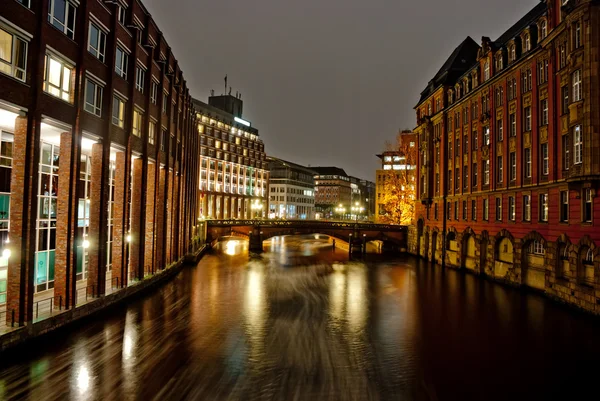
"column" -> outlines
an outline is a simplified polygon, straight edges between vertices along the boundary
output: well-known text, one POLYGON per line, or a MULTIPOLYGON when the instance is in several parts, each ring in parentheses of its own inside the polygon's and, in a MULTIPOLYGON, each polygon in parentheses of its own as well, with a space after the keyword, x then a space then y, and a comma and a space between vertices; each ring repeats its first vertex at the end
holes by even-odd
MULTIPOLYGON (((57 307, 61 305, 67 306, 67 297, 70 285, 74 279, 73 271, 74 267, 73 257, 75 238, 75 228, 74 224, 77 218, 77 203, 75 187, 78 179, 74 163, 73 140, 71 132, 62 132, 60 139, 60 165, 58 183, 55 256, 54 267, 54 300, 57 307)), ((74 306, 77 302, 76 297, 69 299, 69 304, 74 306)))
POLYGON ((123 265, 124 257, 124 244, 125 230, 124 223, 125 201, 126 169, 126 156, 124 152, 117 152, 116 155, 114 175, 114 205, 112 210, 113 224, 113 238, 112 269, 113 277, 119 277, 119 287, 127 286, 126 261, 123 265))
POLYGON ((98 289, 106 287, 99 285, 101 280, 105 280, 105 274, 99 274, 99 270, 105 271, 99 268, 100 221, 101 200, 102 178, 103 150, 103 144, 96 143, 92 145, 91 168, 91 178, 89 200, 90 200, 89 211, 89 227, 87 241, 89 242, 88 253, 88 276, 87 281, 88 285, 94 285, 98 289))
POLYGON ((165 231, 164 227, 165 219, 165 200, 166 178, 166 170, 164 167, 160 167, 159 172, 159 182, 157 190, 158 194, 156 204, 156 225, 157 229, 156 234, 156 270, 161 270, 165 268, 163 260, 165 245, 164 241, 165 237, 165 231))
POLYGON ((154 273, 153 263, 154 245, 154 234, 155 228, 154 224, 155 214, 155 182, 157 165, 149 162, 147 173, 146 196, 145 245, 144 254, 144 275, 146 275, 154 273))
POLYGON ((132 279, 143 279, 143 268, 140 268, 140 243, 144 239, 140 238, 141 218, 142 186, 143 160, 142 157, 133 159, 132 174, 132 187, 131 212, 131 242, 129 243, 130 251, 130 268, 129 277, 132 279))
MULTIPOLYGON (((32 161, 27 159, 27 150, 28 146, 27 135, 28 126, 26 117, 16 117, 14 132, 13 161, 11 176, 10 227, 9 235, 11 255, 8 262, 7 283, 6 324, 11 325, 14 310, 15 325, 20 325, 32 315, 33 305, 33 264, 29 256, 33 250, 29 249, 35 244, 28 244, 27 238, 31 238, 28 232, 29 225, 33 230, 34 225, 26 223, 25 218, 37 200, 36 192, 26 172, 26 164, 32 161), (25 198, 26 187, 29 187, 30 204, 29 208, 23 208, 27 204, 25 198)), ((37 164, 31 163, 36 169, 29 174, 37 174, 37 164)), ((36 128, 32 127, 32 134, 36 128)), ((32 159, 38 160, 36 156, 32 159)))

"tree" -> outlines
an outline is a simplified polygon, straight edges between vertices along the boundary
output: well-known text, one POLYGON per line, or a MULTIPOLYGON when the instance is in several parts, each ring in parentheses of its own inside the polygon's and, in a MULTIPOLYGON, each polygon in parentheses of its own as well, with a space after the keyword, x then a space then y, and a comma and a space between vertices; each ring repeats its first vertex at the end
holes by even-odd
POLYGON ((383 178, 384 182, 384 186, 382 196, 379 201, 383 208, 383 214, 380 214, 380 219, 383 223, 392 224, 409 225, 413 222, 415 209, 416 191, 416 177, 417 151, 416 140, 413 136, 409 136, 399 133, 395 144, 387 144, 388 151, 396 154, 398 163, 393 164, 393 169, 385 171, 383 178))

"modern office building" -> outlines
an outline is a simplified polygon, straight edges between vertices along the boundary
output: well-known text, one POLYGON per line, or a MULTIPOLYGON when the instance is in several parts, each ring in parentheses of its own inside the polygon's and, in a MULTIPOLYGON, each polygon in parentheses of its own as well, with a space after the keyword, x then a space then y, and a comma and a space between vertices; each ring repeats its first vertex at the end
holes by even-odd
POLYGON ((182 259, 195 233, 199 143, 192 103, 183 74, 162 33, 144 6, 137 0, 100 1, 45 0, 41 1, 3 0, 0 9, 0 128, 1 132, 0 185, 0 315, 16 325, 32 321, 34 299, 53 299, 53 307, 71 308, 80 302, 79 295, 100 296, 114 287, 121 287, 182 259))
POLYGON ((242 119, 243 105, 240 95, 210 96, 208 104, 194 100, 200 138, 200 166, 199 195, 201 199, 199 214, 208 219, 237 219, 266 217, 267 207, 268 165, 263 143, 256 128, 252 127, 250 122, 242 119))
POLYGON ((315 182, 314 177, 316 172, 306 167, 287 161, 273 157, 267 157, 269 168, 269 218, 298 219, 310 220, 315 218, 315 182))
POLYGON ((600 261, 600 203, 597 199, 600 181, 600 96, 600 67, 597 60, 600 46, 600 3, 589 0, 549 0, 540 2, 496 40, 484 37, 479 45, 469 37, 458 46, 423 91, 416 107, 419 151, 419 171, 416 240, 409 246, 418 253, 447 266, 463 267, 512 283, 536 288, 552 296, 596 312, 600 309, 598 301, 600 261))
POLYGON ((342 205, 348 209, 352 201, 352 190, 350 178, 343 169, 336 167, 310 167, 317 173, 314 177, 315 181, 315 208, 320 217, 327 218, 334 218, 336 206, 342 205))

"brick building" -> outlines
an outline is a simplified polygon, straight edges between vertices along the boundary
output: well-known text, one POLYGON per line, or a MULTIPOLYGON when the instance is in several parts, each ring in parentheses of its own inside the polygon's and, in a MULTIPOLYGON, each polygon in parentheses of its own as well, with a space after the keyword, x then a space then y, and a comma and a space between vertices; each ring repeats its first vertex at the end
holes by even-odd
POLYGON ((252 127, 250 122, 242 119, 243 103, 240 95, 209 96, 209 104, 194 99, 200 137, 200 182, 201 216, 210 219, 249 218, 266 215, 266 193, 268 182, 268 166, 263 143, 256 128, 252 127), (253 212, 252 205, 258 203, 262 208, 253 212))
POLYGON ((550 295, 592 311, 600 312, 600 299, 595 292, 600 289, 600 204, 597 200, 600 172, 600 89, 598 55, 600 48, 600 4, 589 0, 550 0, 541 2, 495 41, 484 37, 480 46, 469 37, 456 49, 424 90, 416 108, 418 125, 415 131, 419 136, 417 236, 410 248, 427 258, 449 266, 462 267, 512 283, 536 288, 550 295))
POLYGON ((352 200, 352 190, 350 178, 343 169, 336 167, 311 167, 316 173, 315 178, 315 207, 316 211, 322 217, 329 218, 334 217, 335 210, 340 204, 348 210, 347 213, 351 213, 349 212, 352 200))
POLYGON ((1 131, 0 182, 0 235, 2 257, 0 261, 0 308, 6 310, 6 320, 20 324, 33 321, 33 295, 53 298, 55 307, 71 307, 77 304, 81 290, 95 297, 116 286, 124 286, 181 259, 195 234, 198 206, 197 197, 199 141, 192 102, 181 70, 159 28, 139 1, 4 0, 0 9, 0 127, 1 131))

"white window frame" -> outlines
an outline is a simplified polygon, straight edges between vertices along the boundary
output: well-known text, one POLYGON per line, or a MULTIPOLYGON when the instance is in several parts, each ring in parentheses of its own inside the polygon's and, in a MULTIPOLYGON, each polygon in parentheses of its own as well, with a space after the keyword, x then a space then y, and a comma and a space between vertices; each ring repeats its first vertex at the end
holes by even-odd
POLYGON ((152 120, 151 120, 149 124, 148 138, 148 142, 150 145, 154 145, 155 144, 156 132, 156 122, 152 120))
POLYGON ((574 164, 581 164, 583 161, 582 157, 583 143, 583 139, 582 126, 578 125, 574 127, 574 164))
POLYGON ((541 108, 540 106, 541 112, 541 125, 548 125, 548 99, 542 99, 541 104, 541 108))
POLYGON ((126 101, 117 95, 113 95, 112 110, 111 118, 113 124, 121 128, 124 128, 125 111, 126 107, 125 108, 126 101), (115 118, 115 107, 117 103, 119 106, 119 116, 115 118))
POLYGON ((509 208, 508 213, 508 219, 511 221, 515 221, 516 219, 516 212, 515 197, 513 196, 509 196, 508 199, 509 208))
POLYGON ((72 2, 68 0, 49 0, 48 11, 48 21, 52 26, 61 31, 68 37, 71 39, 74 39, 74 35, 77 15, 77 6, 72 2), (64 22, 60 21, 55 14, 55 5, 56 1, 64 1, 65 5, 65 9, 64 22), (69 21, 71 16, 71 12, 73 15, 72 21, 74 26, 69 26, 69 21))
POLYGON ((151 94, 150 92, 151 98, 151 103, 155 105, 157 104, 157 96, 159 83, 153 78, 152 77, 151 88, 151 94))
POLYGON ((12 37, 10 45, 10 60, 0 58, 0 67, 6 66, 10 71, 9 73, 2 68, 0 68, 0 72, 8 75, 20 81, 25 82, 26 78, 27 61, 28 45, 28 41, 21 36, 16 34, 11 30, 7 29, 3 26, 0 25, 0 30, 12 37), (24 47, 24 63, 23 67, 17 66, 17 41, 21 43, 24 47))
POLYGON ((572 103, 577 102, 582 100, 582 89, 581 70, 576 70, 572 75, 572 103))
POLYGON ((118 15, 118 20, 124 27, 126 23, 126 8, 121 5, 118 5, 117 13, 118 15))
POLYGON ((115 60, 115 70, 116 74, 125 80, 127 80, 127 74, 129 54, 127 51, 120 46, 117 46, 115 60), (120 65, 116 63, 118 63, 118 54, 120 51, 122 55, 121 57, 121 61, 120 65))
POLYGON ((132 133, 134 136, 141 137, 141 135, 143 127, 143 112, 136 108, 134 108, 132 126, 132 133))
POLYGON ((503 156, 497 156, 497 182, 499 183, 503 183, 503 156))
POLYGON ((530 106, 526 106, 524 110, 524 122, 525 128, 524 126, 524 131, 531 131, 532 127, 532 123, 531 108, 530 106))
POLYGON ((500 197, 496 197, 495 200, 495 217, 496 221, 502 221, 503 216, 502 209, 502 198, 500 197))
POLYGON ((525 169, 525 178, 531 178, 532 174, 532 161, 531 148, 526 148, 524 149, 525 169))
POLYGON ((86 76, 84 95, 84 110, 101 118, 102 110, 103 86, 99 82, 86 76), (94 91, 93 95, 94 97, 94 104, 88 102, 88 96, 90 89, 94 91), (93 84, 93 88, 88 87, 93 84))
POLYGON ((487 160, 485 160, 483 164, 484 168, 484 185, 489 185, 489 181, 490 169, 489 170, 490 164, 489 159, 487 160))
POLYGON ((511 152, 509 153, 510 165, 510 181, 515 181, 516 179, 517 174, 516 157, 516 152, 511 152))
POLYGON ((135 87, 139 92, 143 94, 144 92, 144 84, 146 71, 143 67, 138 64, 136 67, 136 78, 135 87))
POLYGON ((107 33, 97 24, 92 21, 89 22, 88 37, 88 52, 91 54, 103 63, 105 62, 105 56, 107 37, 107 33), (92 29, 96 29, 98 32, 98 42, 94 44, 91 42, 92 38, 92 29))
POLYGON ((45 56, 45 65, 43 90, 50 95, 71 103, 71 93, 73 85, 72 78, 74 68, 72 63, 66 61, 53 53, 47 52, 45 56), (50 82, 50 66, 52 62, 58 63, 61 68, 59 80, 58 84, 50 82))
POLYGON ((542 169, 542 175, 547 176, 549 173, 549 147, 548 143, 544 143, 542 144, 541 145, 541 149, 542 169))

